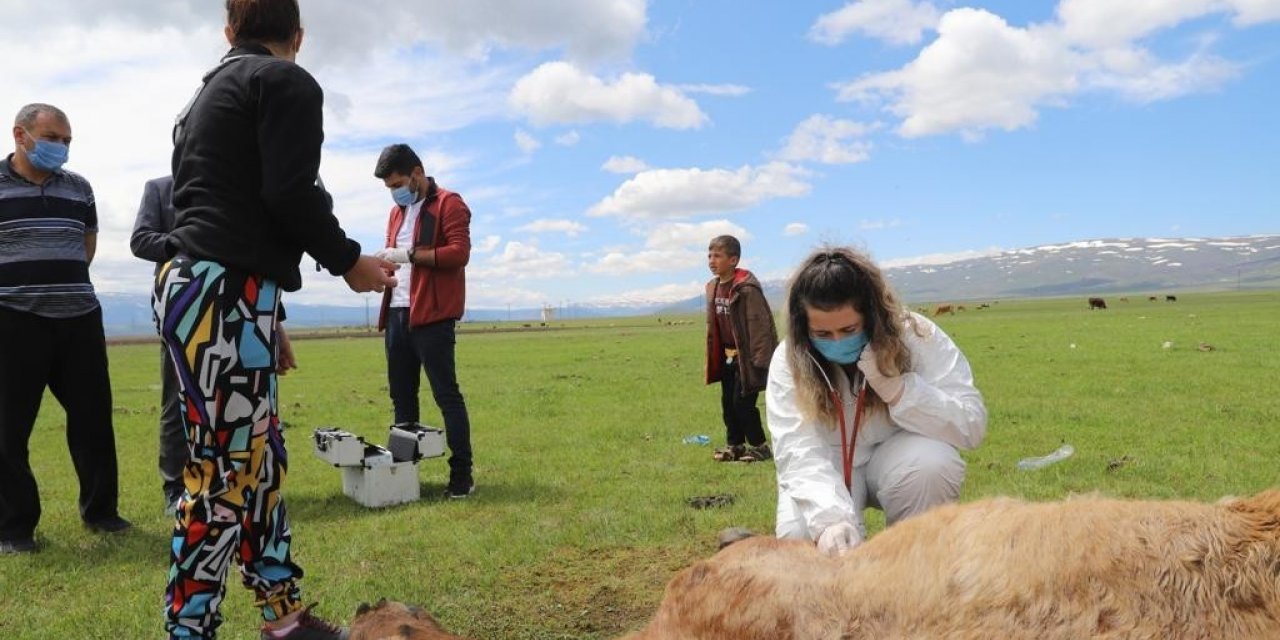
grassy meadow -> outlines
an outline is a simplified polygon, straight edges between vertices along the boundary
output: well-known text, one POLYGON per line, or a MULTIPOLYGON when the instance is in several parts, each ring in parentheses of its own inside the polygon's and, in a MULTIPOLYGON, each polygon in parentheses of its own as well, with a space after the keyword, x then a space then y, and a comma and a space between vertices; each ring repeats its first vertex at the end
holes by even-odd
MULTIPOLYGON (((330 619, 349 621, 357 604, 386 597, 424 605, 453 633, 493 639, 610 638, 643 625, 675 571, 713 552, 716 532, 734 524, 771 532, 775 497, 773 463, 720 464, 710 461, 711 447, 682 444, 682 437, 702 433, 723 444, 717 388, 702 385, 704 327, 700 316, 561 321, 548 328, 468 323, 458 341, 459 373, 473 423, 477 492, 469 501, 438 499, 448 473, 443 458, 421 464, 422 501, 389 509, 367 510, 342 495, 340 472, 312 455, 310 434, 315 427, 338 426, 383 443, 390 416, 381 340, 355 336, 294 341, 301 368, 281 380, 281 410, 292 455, 286 491, 295 537, 295 560, 305 569, 304 598, 330 619), (726 493, 737 498, 731 506, 696 511, 685 504, 688 497, 726 493)), ((991 415, 985 445, 964 454, 969 466, 963 501, 1001 494, 1045 501, 1084 491, 1124 497, 1212 499, 1280 484, 1280 292, 1180 293, 1177 303, 1108 295, 1109 310, 1089 311, 1084 297, 1003 301, 937 319, 968 355, 991 415), (1046 454, 1065 442, 1075 445, 1075 457, 1039 471, 1022 472, 1014 466, 1021 457, 1046 454)), ((161 612, 170 523, 164 516, 156 466, 159 349, 155 344, 113 345, 110 354, 124 515, 136 525, 127 535, 101 537, 82 530, 75 507, 77 484, 65 446, 62 409, 47 395, 30 447, 45 511, 37 533, 40 553, 0 559, 0 639, 162 638, 161 612)), ((221 638, 256 639, 258 619, 248 592, 230 578, 221 638)), ((424 423, 441 424, 423 379, 424 423)))

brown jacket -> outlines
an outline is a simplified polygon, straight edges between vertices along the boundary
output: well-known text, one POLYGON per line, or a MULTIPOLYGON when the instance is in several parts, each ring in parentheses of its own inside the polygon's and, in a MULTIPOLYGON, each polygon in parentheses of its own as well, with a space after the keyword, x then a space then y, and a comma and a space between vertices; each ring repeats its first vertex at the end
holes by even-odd
MULTIPOLYGON (((414 247, 435 249, 436 264, 432 266, 414 265, 407 270, 403 268, 396 273, 397 278, 410 278, 409 326, 417 327, 446 320, 459 320, 465 313, 465 267, 469 261, 471 249, 469 227, 471 212, 459 194, 437 186, 433 178, 428 177, 428 192, 412 233, 414 247), (423 228, 424 217, 434 223, 430 228, 423 228)), ((386 233, 386 247, 394 247, 406 214, 406 208, 395 204, 390 212, 386 233)), ((387 314, 392 296, 392 289, 387 288, 384 293, 378 321, 378 330, 385 330, 387 314)))
MULTIPOLYGON (((730 296, 730 323, 733 329, 734 343, 738 345, 739 355, 736 359, 742 394, 756 393, 765 390, 769 363, 778 344, 776 327, 772 313, 759 282, 753 274, 743 269, 736 269, 730 296)), ((721 381, 724 361, 723 344, 715 317, 714 297, 718 278, 712 278, 706 286, 707 314, 706 385, 721 381)))

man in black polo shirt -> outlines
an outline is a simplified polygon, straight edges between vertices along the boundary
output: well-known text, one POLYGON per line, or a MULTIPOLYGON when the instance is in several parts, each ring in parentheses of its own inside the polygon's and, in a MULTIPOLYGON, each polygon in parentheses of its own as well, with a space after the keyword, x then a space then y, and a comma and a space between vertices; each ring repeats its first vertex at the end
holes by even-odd
POLYGON ((28 461, 28 442, 47 386, 66 411, 66 438, 80 483, 79 509, 86 526, 95 531, 118 532, 131 527, 117 512, 118 482, 111 395, 101 309, 89 277, 89 265, 96 249, 97 213, 92 189, 84 178, 63 168, 72 136, 68 117, 57 107, 37 103, 21 107, 12 129, 16 151, 0 162, 0 554, 35 551, 34 532, 41 514, 36 483, 28 461))

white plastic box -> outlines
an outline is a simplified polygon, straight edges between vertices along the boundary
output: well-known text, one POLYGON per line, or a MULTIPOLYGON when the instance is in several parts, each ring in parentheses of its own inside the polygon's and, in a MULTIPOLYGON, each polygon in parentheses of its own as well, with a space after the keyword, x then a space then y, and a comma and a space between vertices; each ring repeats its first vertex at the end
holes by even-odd
POLYGON ((360 504, 369 507, 382 507, 416 501, 420 498, 419 476, 416 461, 409 461, 369 466, 342 466, 344 493, 360 504))
POLYGON ((417 461, 421 459, 443 456, 445 448, 445 436, 443 430, 415 423, 403 423, 390 426, 387 446, 396 462, 409 461, 417 461))

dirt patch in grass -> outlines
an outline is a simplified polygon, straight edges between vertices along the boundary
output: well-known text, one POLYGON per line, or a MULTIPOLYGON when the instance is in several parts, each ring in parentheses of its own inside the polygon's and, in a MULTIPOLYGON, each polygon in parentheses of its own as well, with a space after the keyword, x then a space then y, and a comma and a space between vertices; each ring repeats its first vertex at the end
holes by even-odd
POLYGON ((665 585, 678 571, 700 557, 700 550, 693 548, 618 548, 601 550, 560 548, 535 565, 507 573, 497 583, 498 590, 508 595, 494 599, 505 604, 503 611, 477 616, 473 633, 478 637, 505 638, 612 638, 640 627, 651 617, 661 599, 665 585))

